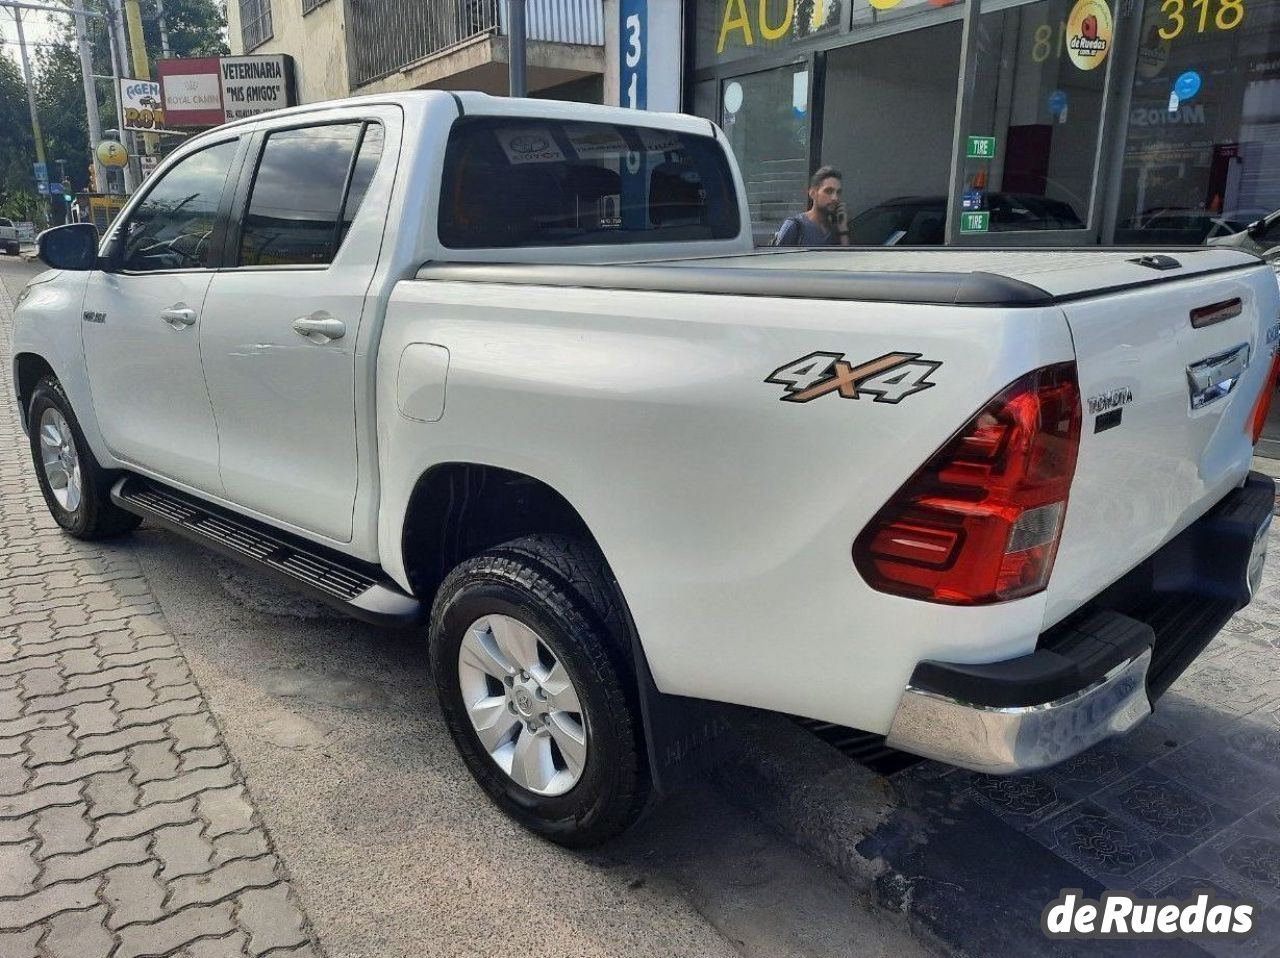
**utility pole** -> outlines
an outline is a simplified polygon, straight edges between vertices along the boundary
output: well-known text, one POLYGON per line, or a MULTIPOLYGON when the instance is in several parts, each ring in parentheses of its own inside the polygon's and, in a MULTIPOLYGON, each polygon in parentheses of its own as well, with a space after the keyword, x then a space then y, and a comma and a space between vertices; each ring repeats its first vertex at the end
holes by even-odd
MULTIPOLYGON (((144 36, 139 0, 124 0, 125 17, 129 38, 129 45, 132 56, 133 78, 150 81, 151 77, 144 36)), ((159 139, 153 134, 143 134, 142 138, 146 154, 150 155, 155 154, 159 139)))
MULTIPOLYGON (((127 47, 125 43, 124 16, 120 0, 107 0, 109 8, 108 21, 112 50, 112 65, 116 80, 126 75, 127 47)), ((125 130, 118 82, 113 81, 112 96, 116 106, 120 142, 125 146, 131 156, 136 154, 136 149, 132 148, 132 134, 125 130)), ((136 187, 137 181, 134 175, 132 158, 123 168, 126 194, 131 194, 136 187)))
POLYGON ((162 0, 156 0, 155 4, 157 13, 162 55, 165 59, 170 57, 170 45, 169 38, 162 0))
POLYGON ((526 54, 526 0, 508 0, 509 89, 510 97, 527 97, 526 54))
POLYGON ((96 149, 102 138, 97 95, 93 79, 92 64, 86 18, 82 12, 75 12, 75 25, 83 78, 89 133, 91 161, 94 171, 94 179, 99 188, 105 193, 107 184, 105 169, 98 159, 96 149))
POLYGON ((22 10, 14 7, 11 12, 16 24, 20 57, 26 88, 37 160, 42 164, 46 164, 46 158, 34 91, 34 83, 25 41, 25 37, 22 21, 22 10))

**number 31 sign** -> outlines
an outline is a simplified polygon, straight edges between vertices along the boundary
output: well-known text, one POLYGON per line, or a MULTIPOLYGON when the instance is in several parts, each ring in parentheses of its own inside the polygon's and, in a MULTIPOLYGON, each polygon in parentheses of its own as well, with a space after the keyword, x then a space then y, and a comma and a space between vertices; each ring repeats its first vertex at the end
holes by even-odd
POLYGON ((621 106, 633 109, 647 109, 647 84, 648 0, 621 0, 619 6, 621 50, 619 55, 621 88, 621 106))

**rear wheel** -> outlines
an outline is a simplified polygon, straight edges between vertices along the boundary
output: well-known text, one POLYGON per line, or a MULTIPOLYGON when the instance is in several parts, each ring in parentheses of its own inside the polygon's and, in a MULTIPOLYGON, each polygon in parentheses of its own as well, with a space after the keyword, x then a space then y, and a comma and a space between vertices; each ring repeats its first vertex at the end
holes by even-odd
POLYGON ((39 485, 50 512, 59 525, 74 537, 87 540, 101 539, 121 534, 137 527, 141 519, 111 503, 109 492, 112 477, 96 461, 84 438, 70 404, 59 382, 51 377, 45 377, 35 386, 28 410, 28 428, 31 451, 39 485))
POLYGON ((620 602, 601 555, 585 543, 559 536, 533 536, 507 543, 458 566, 442 585, 433 610, 430 635, 431 667, 448 727, 471 773, 498 806, 526 827, 560 844, 580 847, 603 842, 632 824, 643 809, 649 793, 649 779, 633 669, 620 602))

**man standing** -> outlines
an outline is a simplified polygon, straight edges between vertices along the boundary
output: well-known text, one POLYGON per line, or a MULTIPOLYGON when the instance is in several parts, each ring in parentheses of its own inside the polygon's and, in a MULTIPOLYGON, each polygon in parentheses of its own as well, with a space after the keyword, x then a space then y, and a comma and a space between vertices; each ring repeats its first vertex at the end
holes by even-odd
POLYGON ((831 166, 822 166, 810 177, 808 190, 809 204, 807 211, 787 218, 776 233, 773 242, 774 246, 816 247, 849 244, 847 213, 842 200, 842 173, 831 166))

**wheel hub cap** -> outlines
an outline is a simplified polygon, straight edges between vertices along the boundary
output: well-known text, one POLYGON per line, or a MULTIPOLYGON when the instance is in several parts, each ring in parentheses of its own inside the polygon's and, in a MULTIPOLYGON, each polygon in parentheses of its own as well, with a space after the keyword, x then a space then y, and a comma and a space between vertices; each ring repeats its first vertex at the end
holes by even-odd
POLYGON ((52 406, 42 412, 38 428, 39 444, 42 467, 50 490, 59 506, 68 512, 76 512, 82 500, 82 481, 77 452, 69 425, 60 411, 52 406))
POLYGON ((581 778, 588 754, 588 732, 578 693, 564 666, 539 635, 521 621, 505 615, 489 615, 477 620, 467 629, 459 648, 458 674, 464 705, 481 745, 501 770, 520 786, 540 795, 553 796, 567 793, 581 778))

